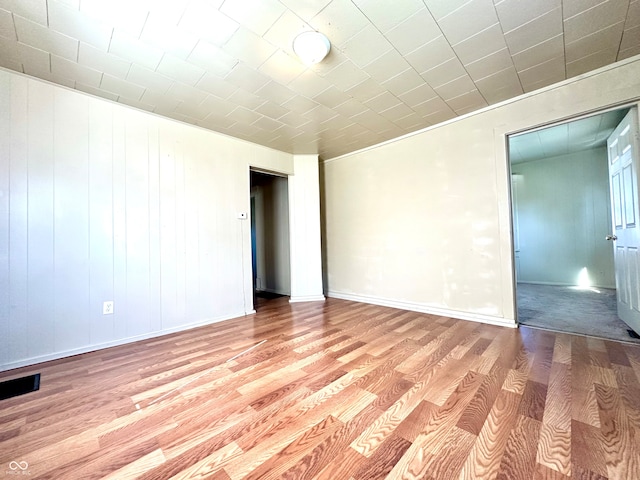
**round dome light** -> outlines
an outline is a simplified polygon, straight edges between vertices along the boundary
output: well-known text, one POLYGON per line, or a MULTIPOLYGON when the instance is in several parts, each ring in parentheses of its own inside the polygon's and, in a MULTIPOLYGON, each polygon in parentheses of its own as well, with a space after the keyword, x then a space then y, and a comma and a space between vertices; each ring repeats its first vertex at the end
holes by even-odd
POLYGON ((322 61, 330 51, 330 43, 327 37, 319 32, 311 31, 307 31, 300 34, 294 39, 292 47, 297 56, 301 59, 304 64, 311 65, 316 64, 322 61))

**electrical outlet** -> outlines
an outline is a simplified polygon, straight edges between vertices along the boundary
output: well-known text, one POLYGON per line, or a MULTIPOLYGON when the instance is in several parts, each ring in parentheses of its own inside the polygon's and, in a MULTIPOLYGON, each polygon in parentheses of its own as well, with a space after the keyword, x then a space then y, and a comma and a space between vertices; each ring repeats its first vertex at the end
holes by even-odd
POLYGON ((114 306, 114 302, 112 301, 105 301, 103 304, 103 315, 108 315, 113 314, 114 306))

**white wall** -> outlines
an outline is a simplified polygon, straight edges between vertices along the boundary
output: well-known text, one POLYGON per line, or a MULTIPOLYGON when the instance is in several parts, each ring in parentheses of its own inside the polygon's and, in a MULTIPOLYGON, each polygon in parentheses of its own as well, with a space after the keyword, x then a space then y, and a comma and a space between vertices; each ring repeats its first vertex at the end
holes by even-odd
POLYGON ((287 178, 275 176, 264 177, 268 179, 253 187, 251 195, 255 198, 255 213, 257 264, 257 289, 289 296, 291 291, 290 280, 289 216, 288 187, 287 178))
POLYGON ((510 219, 509 182, 506 153, 506 134, 526 129, 640 97, 640 60, 636 57, 615 66, 550 87, 505 104, 389 143, 324 162, 325 244, 328 295, 507 325, 515 323, 510 219))
POLYGON ((581 272, 586 267, 591 286, 615 288, 614 266, 612 244, 604 239, 611 229, 610 202, 606 146, 590 150, 517 164, 512 167, 512 172, 518 174, 518 191, 516 208, 518 212, 520 275, 517 281, 535 283, 565 285, 577 285, 581 272))
POLYGON ((236 218, 239 212, 249 212, 249 165, 287 174, 293 173, 293 156, 287 154, 144 113, 0 69, 0 370, 151 336, 245 314, 252 309, 250 223, 236 218), (102 301, 115 300, 115 314, 102 316, 102 301))

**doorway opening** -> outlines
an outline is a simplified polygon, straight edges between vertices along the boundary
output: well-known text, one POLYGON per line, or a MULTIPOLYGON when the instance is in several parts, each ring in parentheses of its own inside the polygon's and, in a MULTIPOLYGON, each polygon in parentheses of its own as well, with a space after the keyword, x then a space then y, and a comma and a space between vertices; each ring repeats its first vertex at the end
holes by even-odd
POLYGON ((511 199, 517 320, 521 325, 638 343, 633 330, 619 318, 617 304, 618 292, 615 284, 619 279, 611 240, 613 222, 607 141, 631 109, 625 107, 554 125, 508 136, 508 154, 511 177, 511 199))
POLYGON ((256 310, 263 307, 268 301, 281 298, 287 300, 291 293, 290 270, 289 213, 288 177, 266 172, 251 169, 250 174, 250 187, 252 266, 253 303, 256 310))

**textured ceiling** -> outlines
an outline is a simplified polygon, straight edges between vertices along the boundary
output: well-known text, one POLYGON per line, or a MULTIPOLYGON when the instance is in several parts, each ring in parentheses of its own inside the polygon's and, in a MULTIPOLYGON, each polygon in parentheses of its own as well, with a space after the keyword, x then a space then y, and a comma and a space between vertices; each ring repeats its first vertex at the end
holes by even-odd
POLYGON ((549 158, 585 150, 597 147, 606 146, 606 141, 629 110, 625 108, 604 113, 519 135, 509 137, 509 155, 511 163, 515 164, 545 158, 549 158))
POLYGON ((0 66, 148 111, 281 150, 296 153, 318 153, 326 159, 402 135, 640 53, 640 0, 140 0, 0 0, 0 66), (306 67, 292 53, 291 42, 303 30, 319 30, 328 36, 333 45, 329 56, 317 66, 306 67))

